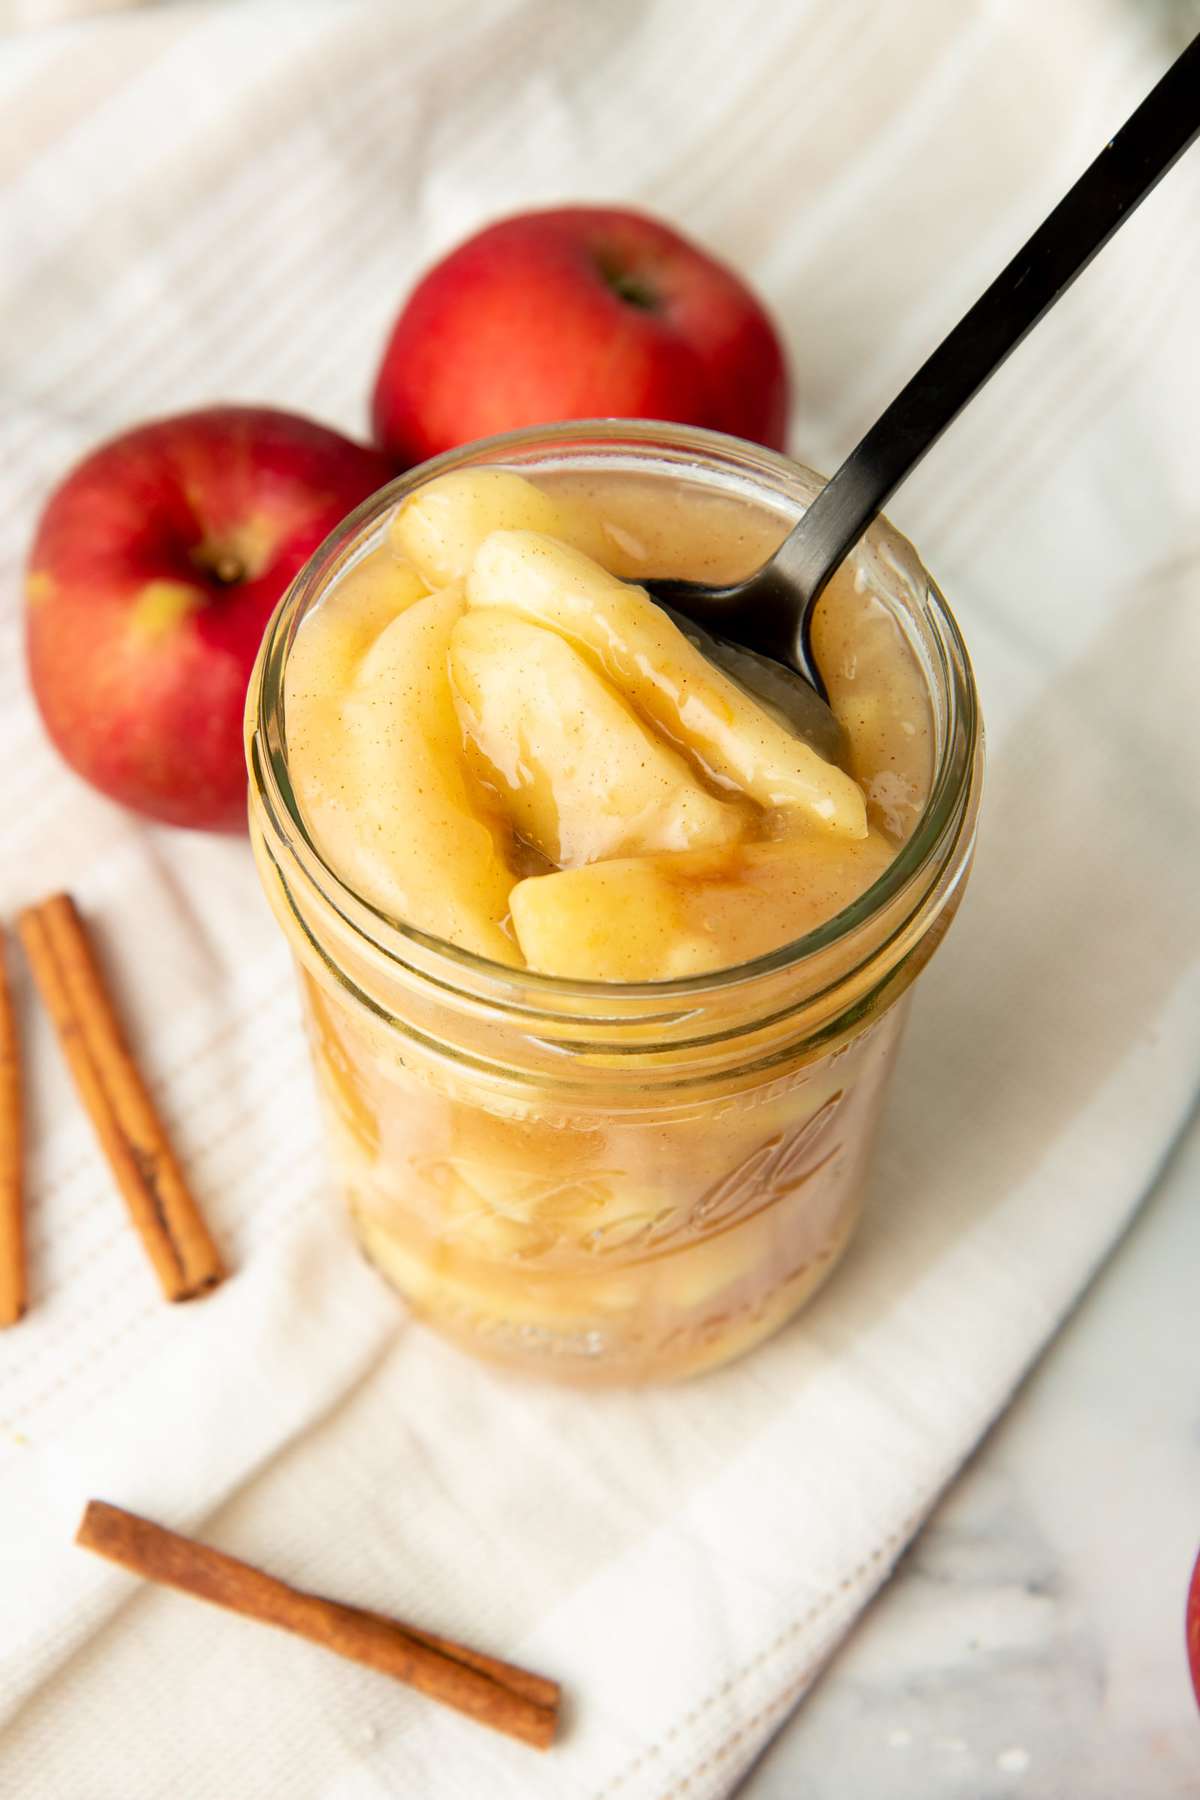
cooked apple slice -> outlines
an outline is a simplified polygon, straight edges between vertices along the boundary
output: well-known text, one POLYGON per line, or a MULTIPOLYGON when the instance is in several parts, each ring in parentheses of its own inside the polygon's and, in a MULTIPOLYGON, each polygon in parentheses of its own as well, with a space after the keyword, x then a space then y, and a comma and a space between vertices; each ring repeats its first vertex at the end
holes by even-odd
POLYGON ((284 680, 286 732, 290 761, 296 785, 314 828, 324 813, 326 795, 332 792, 337 807, 348 777, 337 747, 343 735, 341 701, 353 683, 365 653, 389 623, 428 592, 418 575, 385 544, 359 560, 302 621, 287 655, 284 680), (333 769, 326 770, 327 755, 335 758, 333 769))
POLYGON ((863 795, 851 777, 821 757, 702 656, 640 587, 620 581, 583 553, 549 536, 526 530, 500 530, 483 540, 466 584, 471 606, 505 608, 557 632, 597 660, 609 680, 720 783, 739 789, 767 808, 798 808, 809 820, 846 839, 864 838, 867 828, 863 795))
POLYGON ((434 589, 465 579, 485 538, 498 529, 530 530, 553 535, 604 561, 605 534, 595 510, 566 497, 557 501, 526 479, 500 468, 454 470, 420 487, 399 506, 389 530, 392 545, 434 589))
POLYGON ((336 582, 317 607, 305 617, 288 651, 285 678, 285 702, 290 742, 293 725, 311 704, 323 702, 349 687, 359 662, 383 628, 428 591, 417 573, 385 544, 367 554, 336 582))
POLYGON ((449 639, 463 608, 461 592, 452 588, 421 599, 392 621, 369 648, 317 756, 299 760, 297 794, 324 855, 350 885, 388 914, 478 953, 510 964, 520 959, 502 927, 513 879, 502 850, 502 834, 486 814, 468 779, 448 672, 449 639))
POLYGON ((909 839, 926 806, 932 782, 934 734, 927 687, 917 656, 889 608, 844 566, 828 587, 814 618, 813 648, 826 680, 830 703, 844 728, 849 748, 848 767, 865 794, 869 817, 899 843, 909 839))
POLYGON ((714 850, 615 860, 523 880, 510 893, 511 914, 519 945, 529 968, 575 979, 629 982, 671 979, 748 961, 797 938, 838 913, 867 889, 893 860, 895 849, 882 834, 874 830, 858 841, 814 833, 714 850))
POLYGON ((706 944, 688 936, 679 891, 654 860, 633 858, 592 864, 584 868, 526 878, 512 889, 510 904, 514 929, 528 967, 544 973, 584 980, 623 982, 670 979, 703 972, 706 944))
POLYGON ((564 638, 507 612, 489 610, 465 614, 453 628, 450 651, 451 676, 465 732, 520 835, 559 867, 576 867, 599 859, 730 843, 745 833, 751 809, 720 800, 702 786, 683 757, 648 729, 607 682, 564 638))

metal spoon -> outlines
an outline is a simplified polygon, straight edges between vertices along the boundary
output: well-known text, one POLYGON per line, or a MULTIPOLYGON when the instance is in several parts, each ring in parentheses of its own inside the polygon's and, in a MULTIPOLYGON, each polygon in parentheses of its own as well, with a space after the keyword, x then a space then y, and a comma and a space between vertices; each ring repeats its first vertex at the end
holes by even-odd
POLYGON ((643 582, 655 599, 669 607, 692 640, 752 689, 770 679, 768 698, 817 749, 837 760, 841 734, 810 646, 814 605, 830 579, 896 489, 960 411, 1068 287, 1200 133, 1200 35, 1182 54, 1034 234, 907 384, 815 499, 772 558, 746 579, 725 588, 663 578, 643 582))

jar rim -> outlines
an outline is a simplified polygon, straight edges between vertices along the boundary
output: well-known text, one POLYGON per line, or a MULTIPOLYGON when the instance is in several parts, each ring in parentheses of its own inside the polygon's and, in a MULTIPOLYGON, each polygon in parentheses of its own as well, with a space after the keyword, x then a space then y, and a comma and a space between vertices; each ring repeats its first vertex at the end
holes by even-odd
MULTIPOLYGON (((542 450, 653 451, 694 453, 697 466, 740 470, 777 498, 796 498, 797 479, 821 486, 823 478, 780 452, 708 429, 650 420, 588 419, 531 427, 475 441, 414 466, 365 500, 314 551, 282 597, 265 631, 247 702, 247 754, 251 776, 275 828, 308 878, 348 927, 396 964, 410 967, 415 953, 423 979, 458 993, 465 980, 487 992, 523 990, 532 1004, 514 1009, 540 1015, 539 996, 562 1020, 564 1004, 576 999, 591 1025, 601 1022, 596 1003, 608 1003, 623 1018, 625 1001, 639 1007, 639 1020, 650 1022, 639 1003, 661 1001, 675 1019, 682 1004, 706 1002, 812 964, 815 973, 825 952, 844 945, 912 888, 919 889, 913 907, 902 906, 894 936, 902 935, 927 895, 920 876, 949 862, 968 816, 977 777, 981 730, 978 699, 968 653, 952 612, 914 549, 882 518, 876 523, 906 546, 925 586, 925 603, 942 667, 934 671, 945 692, 946 719, 928 801, 910 837, 876 881, 845 908, 808 932, 752 959, 681 977, 631 983, 578 979, 502 964, 390 915, 359 894, 323 856, 306 822, 288 774, 284 696, 287 656, 300 616, 350 561, 370 528, 409 493, 442 473, 542 450)), ((875 938, 866 956, 873 959, 885 947, 875 938)))

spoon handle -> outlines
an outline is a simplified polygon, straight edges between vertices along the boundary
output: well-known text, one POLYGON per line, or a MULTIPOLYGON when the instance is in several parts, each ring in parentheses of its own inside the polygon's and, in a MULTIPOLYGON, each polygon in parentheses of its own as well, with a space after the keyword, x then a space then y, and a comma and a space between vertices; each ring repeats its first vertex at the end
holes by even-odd
POLYGON ((780 548, 773 566, 807 598, 807 622, 817 595, 895 490, 960 411, 1068 287, 1200 133, 1200 35, 1183 52, 1105 148, 994 281, 905 386, 809 507, 802 522, 780 548))

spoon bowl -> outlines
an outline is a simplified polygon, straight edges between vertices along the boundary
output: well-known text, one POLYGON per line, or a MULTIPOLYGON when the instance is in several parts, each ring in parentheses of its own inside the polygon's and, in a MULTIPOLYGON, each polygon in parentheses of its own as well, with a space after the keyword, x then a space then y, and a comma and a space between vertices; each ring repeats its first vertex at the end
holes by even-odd
MULTIPOLYGON (((824 695, 824 689, 792 667, 786 646, 781 654, 769 655, 700 622, 708 607, 709 597, 740 590, 707 588, 700 584, 663 582, 647 584, 655 598, 685 637, 707 658, 778 715, 825 760, 843 765, 846 746, 845 731, 824 695), (677 590, 685 593, 682 609, 664 596, 677 590), (694 601, 689 591, 694 588, 697 597, 694 601), (694 604, 695 613, 686 609, 694 604)), ((711 615, 718 627, 741 628, 741 620, 724 617, 719 599, 712 601, 711 615)))

